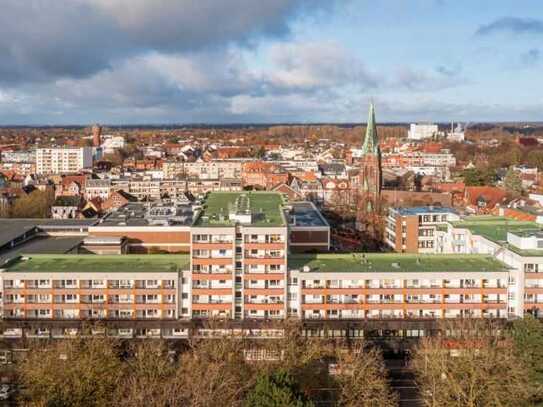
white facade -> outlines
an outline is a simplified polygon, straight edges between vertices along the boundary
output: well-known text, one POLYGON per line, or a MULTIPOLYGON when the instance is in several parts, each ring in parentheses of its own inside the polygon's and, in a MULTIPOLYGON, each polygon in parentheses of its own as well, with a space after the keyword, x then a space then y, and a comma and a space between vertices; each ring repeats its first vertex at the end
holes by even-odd
POLYGON ((125 147, 125 141, 124 137, 120 136, 105 135, 104 137, 103 135, 103 142, 101 146, 104 152, 108 154, 112 153, 116 150, 121 149, 125 147))
POLYGON ((434 124, 411 124, 408 133, 408 139, 413 140, 420 140, 430 138, 435 135, 439 135, 438 125, 434 124))
POLYGON ((42 148, 36 150, 36 170, 37 174, 54 174, 75 173, 85 168, 92 168, 93 162, 93 154, 92 147, 83 147, 79 148, 42 148))

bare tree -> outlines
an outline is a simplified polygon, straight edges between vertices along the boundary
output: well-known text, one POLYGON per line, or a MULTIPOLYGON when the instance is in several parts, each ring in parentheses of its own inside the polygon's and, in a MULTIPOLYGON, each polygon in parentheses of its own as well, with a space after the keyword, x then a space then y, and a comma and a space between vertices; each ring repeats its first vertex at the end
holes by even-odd
POLYGON ((490 331, 482 323, 469 321, 459 326, 450 326, 446 327, 450 337, 433 337, 423 338, 415 350, 412 365, 425 405, 432 407, 444 406, 459 407, 498 406, 520 406, 525 405, 531 394, 527 369, 520 359, 515 356, 513 341, 505 337, 490 331))
POLYGON ((339 386, 339 405, 347 407, 392 407, 397 406, 397 396, 392 391, 388 383, 387 374, 381 353, 375 348, 367 346, 362 343, 350 349, 341 349, 336 352, 337 358, 337 374, 336 379, 339 386))
POLYGON ((124 373, 124 368, 120 358, 119 342, 107 338, 99 337, 92 337, 53 341, 45 347, 41 341, 31 347, 26 357, 17 367, 17 372, 23 391, 20 399, 21 403, 26 405, 69 406, 96 406, 113 405, 115 401, 113 395, 124 373))

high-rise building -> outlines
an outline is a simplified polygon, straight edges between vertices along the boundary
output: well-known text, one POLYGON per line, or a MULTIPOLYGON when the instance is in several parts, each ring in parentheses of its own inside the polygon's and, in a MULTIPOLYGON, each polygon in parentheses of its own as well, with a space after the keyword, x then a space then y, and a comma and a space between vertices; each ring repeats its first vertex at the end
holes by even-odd
POLYGON ((37 174, 58 174, 75 173, 85 168, 91 168, 93 164, 93 153, 91 147, 84 147, 66 148, 42 148, 36 150, 36 170, 37 174))
POLYGON ((357 217, 357 226, 359 230, 364 230, 369 231, 374 228, 378 219, 380 207, 380 200, 382 180, 381 155, 375 119, 375 113, 374 106, 372 103, 370 106, 365 137, 362 149, 362 155, 360 161, 358 200, 357 217))

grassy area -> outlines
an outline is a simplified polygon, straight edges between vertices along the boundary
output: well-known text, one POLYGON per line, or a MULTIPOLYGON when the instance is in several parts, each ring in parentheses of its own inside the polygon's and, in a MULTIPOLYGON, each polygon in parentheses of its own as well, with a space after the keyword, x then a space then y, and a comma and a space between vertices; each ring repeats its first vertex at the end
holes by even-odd
POLYGON ((190 262, 189 255, 90 255, 41 255, 25 254, 22 258, 28 258, 26 261, 20 258, 8 263, 6 267, 8 272, 103 272, 107 273, 116 272, 124 272, 128 273, 133 272, 174 272, 188 269, 190 262))
POLYGON ((506 265, 492 257, 481 255, 425 255, 388 253, 384 254, 378 253, 351 253, 347 254, 311 254, 289 255, 288 260, 289 269, 301 269, 305 266, 310 267, 313 272, 441 272, 468 272, 501 271, 506 269, 506 265))
POLYGON ((541 230, 540 226, 534 222, 512 220, 504 217, 490 216, 470 216, 459 222, 452 222, 452 225, 456 228, 465 228, 470 230, 473 234, 480 235, 494 242, 503 242, 507 240, 507 232, 522 232, 530 230, 541 230))
POLYGON ((281 208, 284 202, 281 194, 272 192, 237 192, 233 193, 225 192, 216 192, 209 194, 205 201, 203 211, 194 222, 194 226, 231 226, 235 224, 234 222, 229 220, 229 213, 236 208, 236 203, 241 194, 248 198, 245 201, 247 207, 253 215, 251 226, 283 226, 285 223, 281 208))

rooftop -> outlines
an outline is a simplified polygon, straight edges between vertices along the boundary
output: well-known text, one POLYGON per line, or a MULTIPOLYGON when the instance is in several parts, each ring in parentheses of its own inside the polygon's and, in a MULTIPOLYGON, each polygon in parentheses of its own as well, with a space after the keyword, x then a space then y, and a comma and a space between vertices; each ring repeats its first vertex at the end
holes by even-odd
POLYGON ((434 206, 418 206, 420 207, 398 208, 397 209, 400 215, 414 215, 430 213, 440 214, 453 213, 457 213, 454 209, 446 207, 434 206))
POLYGON ((43 254, 27 254, 23 256, 8 262, 6 268, 8 272, 103 272, 107 273, 116 272, 136 273, 139 272, 175 272, 184 270, 189 267, 189 255, 107 255, 43 254))
POLYGON ((388 253, 362 253, 330 254, 309 254, 289 255, 288 260, 288 269, 302 269, 307 266, 313 272, 463 272, 506 271, 506 265, 492 257, 484 255, 427 255, 388 253))
POLYGON ((202 211, 195 220, 193 225, 209 227, 218 226, 234 226, 237 222, 249 224, 252 226, 265 226, 269 227, 278 226, 284 226, 285 222, 282 210, 282 206, 284 202, 282 195, 275 192, 213 192, 208 195, 204 202, 202 211), (238 220, 244 219, 247 216, 247 222, 238 220))
POLYGON ((316 208, 311 203, 307 202, 294 202, 289 205, 293 208, 288 212, 289 223, 295 226, 302 227, 325 227, 329 225, 326 221, 316 208))
POLYGON ((193 214, 191 204, 164 203, 152 202, 154 203, 130 202, 106 216, 100 223, 98 227, 102 226, 106 227, 115 226, 191 226, 193 214))
POLYGON ((507 241, 507 232, 513 232, 518 233, 530 231, 536 231, 541 230, 541 226, 534 222, 524 221, 520 221, 497 216, 470 216, 460 221, 450 223, 456 228, 462 228, 469 229, 473 234, 480 235, 494 242, 503 242, 507 241))

